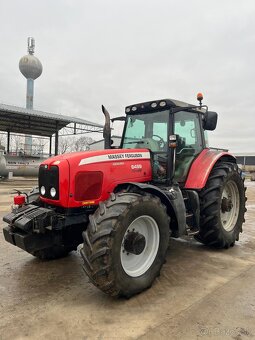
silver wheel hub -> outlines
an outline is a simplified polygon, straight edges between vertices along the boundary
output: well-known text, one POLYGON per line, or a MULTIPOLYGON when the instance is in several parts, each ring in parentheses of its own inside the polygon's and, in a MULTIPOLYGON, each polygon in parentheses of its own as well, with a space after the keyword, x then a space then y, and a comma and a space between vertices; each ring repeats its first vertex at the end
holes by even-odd
POLYGON ((150 268, 154 261, 158 251, 160 238, 158 226, 156 222, 152 217, 147 215, 144 215, 137 218, 130 224, 125 233, 122 242, 120 254, 121 262, 123 269, 129 276, 133 277, 137 277, 142 275, 150 268))
POLYGON ((237 185, 234 181, 228 181, 225 185, 222 193, 221 202, 221 207, 220 216, 223 228, 227 231, 232 231, 236 224, 238 218, 240 206, 240 200, 239 193, 237 185))

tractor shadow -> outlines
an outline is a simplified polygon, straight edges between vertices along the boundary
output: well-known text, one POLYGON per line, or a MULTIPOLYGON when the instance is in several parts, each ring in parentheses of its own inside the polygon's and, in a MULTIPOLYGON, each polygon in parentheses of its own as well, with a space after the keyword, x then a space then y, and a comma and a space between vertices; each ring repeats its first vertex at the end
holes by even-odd
POLYGON ((53 300, 60 300, 66 304, 84 305, 93 303, 94 308, 112 305, 119 306, 123 305, 138 308, 152 304, 163 304, 167 293, 173 302, 178 294, 184 294, 184 291, 189 291, 191 287, 201 287, 216 278, 220 280, 229 272, 233 269, 233 252, 235 247, 228 250, 222 250, 212 249, 205 246, 190 238, 185 239, 171 239, 170 241, 165 263, 162 268, 160 276, 157 278, 151 288, 139 294, 128 300, 124 298, 115 299, 106 295, 97 289, 89 280, 83 271, 82 266, 82 260, 80 256, 79 251, 73 252, 66 257, 61 259, 50 261, 41 261, 28 255, 22 266, 16 268, 15 278, 16 278, 15 292, 18 296, 22 296, 24 300, 35 298, 45 302, 53 300))

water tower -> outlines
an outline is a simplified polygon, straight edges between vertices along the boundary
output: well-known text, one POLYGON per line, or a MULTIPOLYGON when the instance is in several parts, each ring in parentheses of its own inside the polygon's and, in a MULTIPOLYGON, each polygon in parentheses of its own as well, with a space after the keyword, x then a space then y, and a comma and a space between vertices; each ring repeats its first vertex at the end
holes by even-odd
MULTIPOLYGON (((43 68, 41 63, 38 58, 34 57, 35 42, 34 38, 30 37, 28 39, 28 55, 23 56, 20 60, 19 63, 19 67, 20 71, 27 80, 26 108, 29 109, 33 109, 34 84, 34 80, 38 78, 42 73, 43 68)), ((32 136, 26 135, 25 140, 25 145, 24 150, 26 154, 31 154, 32 152, 32 136)))

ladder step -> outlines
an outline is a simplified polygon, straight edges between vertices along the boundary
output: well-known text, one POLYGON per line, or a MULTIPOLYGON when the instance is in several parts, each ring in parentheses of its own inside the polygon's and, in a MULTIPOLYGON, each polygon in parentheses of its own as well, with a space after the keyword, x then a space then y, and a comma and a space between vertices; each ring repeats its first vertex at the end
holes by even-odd
POLYGON ((186 213, 186 218, 189 218, 194 216, 193 213, 186 213))
POLYGON ((193 230, 189 228, 187 228, 186 231, 187 231, 187 235, 189 236, 193 236, 199 233, 199 230, 193 230))

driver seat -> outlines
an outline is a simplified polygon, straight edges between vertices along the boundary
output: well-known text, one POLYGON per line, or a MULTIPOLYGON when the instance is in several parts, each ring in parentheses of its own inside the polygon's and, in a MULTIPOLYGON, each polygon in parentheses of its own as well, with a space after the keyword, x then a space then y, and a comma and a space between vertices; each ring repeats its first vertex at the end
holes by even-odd
POLYGON ((153 152, 159 152, 160 150, 159 143, 155 140, 151 138, 144 138, 141 140, 145 143, 137 143, 135 146, 135 148, 145 148, 149 149, 153 152))

